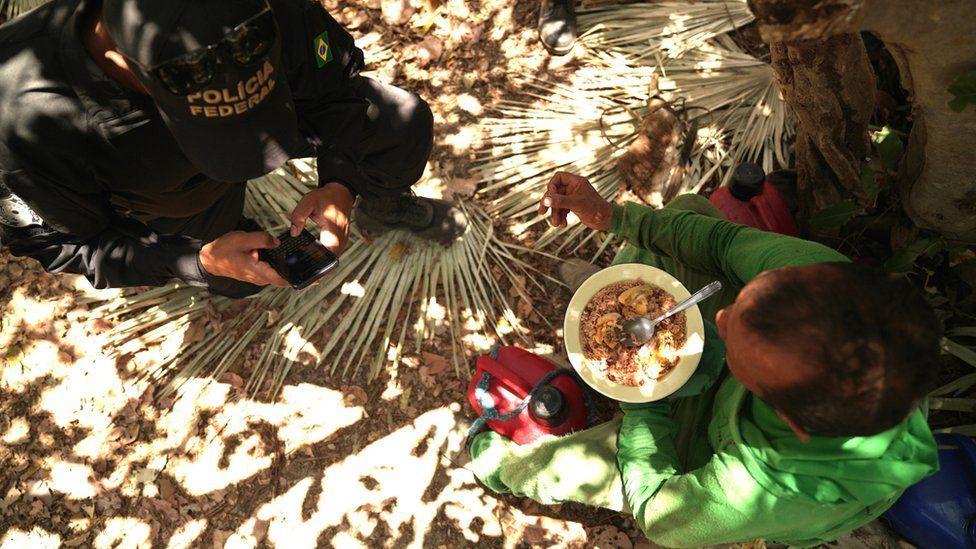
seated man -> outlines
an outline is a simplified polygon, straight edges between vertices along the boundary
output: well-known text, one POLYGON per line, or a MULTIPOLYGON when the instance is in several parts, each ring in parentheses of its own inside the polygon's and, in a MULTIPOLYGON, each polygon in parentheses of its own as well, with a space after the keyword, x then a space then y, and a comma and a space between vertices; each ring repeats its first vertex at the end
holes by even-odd
POLYGON ((701 306, 706 322, 706 346, 696 374, 678 394, 659 402, 621 405, 623 417, 574 434, 521 447, 491 431, 480 435, 472 443, 473 466, 480 479, 493 490, 527 496, 546 504, 574 501, 630 512, 649 539, 664 546, 689 547, 763 539, 801 546, 827 542, 878 517, 909 486, 938 470, 936 446, 925 417, 924 397, 936 381, 940 327, 931 309, 914 289, 821 245, 730 223, 704 198, 686 194, 661 211, 634 204, 615 207, 600 197, 586 179, 561 172, 552 179, 539 211, 550 209, 554 224, 563 225, 570 210, 589 228, 610 231, 630 241, 616 262, 642 262, 663 268, 681 280, 692 292, 718 277, 727 289, 701 306))

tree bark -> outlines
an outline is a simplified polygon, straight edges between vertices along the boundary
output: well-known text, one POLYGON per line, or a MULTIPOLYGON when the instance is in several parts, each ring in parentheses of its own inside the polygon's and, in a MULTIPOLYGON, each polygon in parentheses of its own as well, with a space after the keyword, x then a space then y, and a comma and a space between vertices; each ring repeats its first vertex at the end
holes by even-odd
POLYGON ((869 151, 867 126, 874 108, 875 79, 862 41, 857 34, 840 34, 824 40, 806 40, 770 43, 771 63, 785 99, 795 112, 798 122, 795 152, 798 170, 799 222, 803 227, 813 213, 850 195, 860 195, 860 164, 869 151))
POLYGON ((863 0, 821 0, 817 1, 803 0, 748 0, 748 6, 758 21, 763 38, 767 43, 790 42, 801 40, 820 40, 835 35, 857 33, 864 11, 863 0))
POLYGON ((976 33, 971 0, 921 2, 910 0, 748 0, 763 37, 771 47, 773 65, 785 97, 798 116, 797 162, 801 205, 801 221, 819 208, 861 191, 856 180, 858 164, 867 151, 866 128, 874 103, 874 76, 857 31, 868 30, 879 36, 898 63, 903 87, 912 95, 913 127, 899 172, 901 201, 906 212, 918 226, 938 232, 951 239, 976 243, 976 118, 973 106, 962 113, 952 112, 946 103, 952 98, 947 89, 952 79, 976 66, 976 33))

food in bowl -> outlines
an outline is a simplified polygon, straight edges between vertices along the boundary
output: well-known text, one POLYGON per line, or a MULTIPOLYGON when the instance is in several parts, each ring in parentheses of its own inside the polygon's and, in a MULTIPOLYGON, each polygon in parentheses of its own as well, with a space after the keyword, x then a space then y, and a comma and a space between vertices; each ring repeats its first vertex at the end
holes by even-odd
POLYGON ((640 280, 628 280, 611 284, 598 291, 583 308, 580 324, 580 334, 583 345, 583 354, 588 364, 610 381, 621 385, 638 387, 662 378, 676 366, 680 358, 679 352, 686 340, 686 318, 683 312, 669 317, 657 325, 654 336, 642 346, 634 347, 623 344, 619 340, 624 323, 638 317, 655 318, 677 305, 677 301, 669 292, 640 280))

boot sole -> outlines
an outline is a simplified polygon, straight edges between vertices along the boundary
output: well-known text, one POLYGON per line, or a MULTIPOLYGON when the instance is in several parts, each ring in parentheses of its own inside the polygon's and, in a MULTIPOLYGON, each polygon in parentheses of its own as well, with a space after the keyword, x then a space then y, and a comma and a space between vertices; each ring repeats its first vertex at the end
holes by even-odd
POLYGON ((537 32, 537 37, 539 41, 548 52, 553 55, 557 56, 561 56, 565 55, 569 53, 573 50, 576 45, 576 39, 568 48, 562 49, 558 49, 550 46, 542 39, 541 34, 537 32))
POLYGON ((575 48, 575 43, 567 49, 563 50, 556 49, 551 47, 544 43, 542 43, 543 47, 551 54, 555 56, 563 56, 569 54, 575 48))

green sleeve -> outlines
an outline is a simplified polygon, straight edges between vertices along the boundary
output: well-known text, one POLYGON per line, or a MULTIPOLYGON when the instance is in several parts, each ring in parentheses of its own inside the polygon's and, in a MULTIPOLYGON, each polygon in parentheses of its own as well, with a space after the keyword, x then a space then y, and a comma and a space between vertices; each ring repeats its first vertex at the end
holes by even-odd
POLYGON ((670 257, 687 267, 723 277, 730 282, 741 286, 765 271, 788 266, 795 266, 819 263, 849 261, 845 256, 830 248, 817 243, 756 229, 688 211, 670 208, 656 210, 633 202, 622 206, 614 205, 610 231, 624 238, 639 248, 670 257))
POLYGON ((670 405, 663 400, 649 404, 637 405, 621 404, 624 413, 618 435, 617 444, 617 459, 622 479, 625 497, 636 518, 642 516, 646 508, 663 483, 677 473, 678 457, 674 442, 676 425, 670 416, 670 405))
POLYGON ((647 537, 654 543, 668 547, 698 547, 737 542, 746 542, 759 539, 774 540, 783 536, 784 525, 796 524, 802 512, 809 513, 809 509, 803 509, 789 501, 778 501, 754 481, 743 464, 727 455, 720 454, 713 457, 706 465, 687 474, 675 475, 662 484, 653 499, 642 502, 640 507, 634 507, 636 521, 647 537))
POLYGON ((626 499, 640 528, 652 542, 669 547, 697 547, 726 543, 775 538, 786 535, 782 525, 808 522, 809 510, 788 501, 779 501, 754 481, 746 468, 733 454, 716 454, 706 465, 686 474, 678 474, 678 458, 673 439, 677 426, 670 417, 668 403, 657 402, 649 405, 620 405, 625 413, 619 431, 617 443, 617 458, 626 499))
POLYGON ((625 412, 619 431, 617 456, 626 500, 638 525, 650 541, 665 547, 699 547, 756 540, 781 541, 799 545, 811 545, 851 515, 852 507, 812 505, 774 495, 755 480, 734 448, 714 455, 705 465, 685 474, 678 474, 678 460, 673 438, 676 429, 667 404, 655 403, 651 405, 621 405, 625 412))

